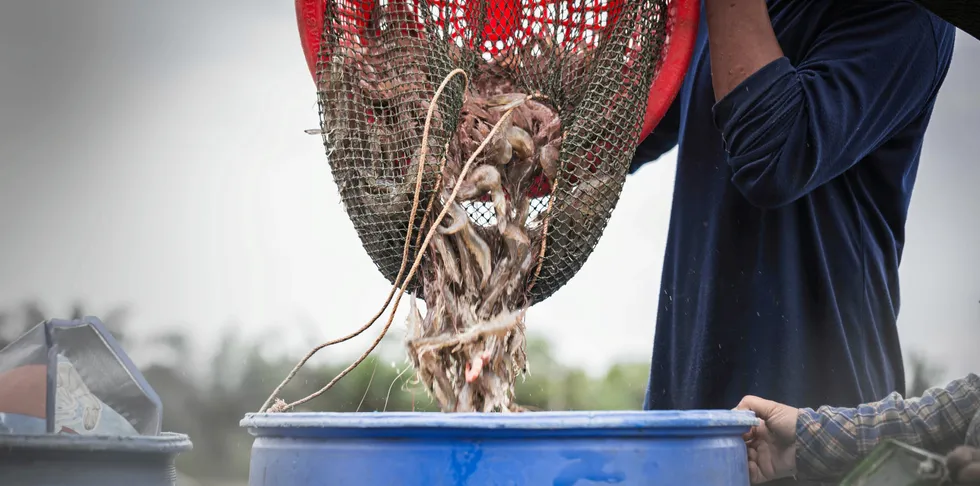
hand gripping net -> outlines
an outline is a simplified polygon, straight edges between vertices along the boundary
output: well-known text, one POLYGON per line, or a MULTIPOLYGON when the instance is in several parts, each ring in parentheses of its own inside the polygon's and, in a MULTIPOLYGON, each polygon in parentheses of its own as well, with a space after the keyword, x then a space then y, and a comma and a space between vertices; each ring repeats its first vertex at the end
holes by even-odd
POLYGON ((297 12, 306 57, 317 85, 323 138, 333 175, 347 211, 364 247, 385 277, 402 289, 424 296, 427 311, 424 319, 410 298, 409 354, 420 380, 446 411, 512 411, 513 380, 524 370, 523 314, 527 307, 550 296, 576 274, 596 246, 618 199, 638 140, 652 129, 674 97, 688 62, 697 22, 697 0, 585 0, 563 1, 517 0, 297 0, 297 12), (416 262, 406 276, 406 262, 414 258, 416 262))

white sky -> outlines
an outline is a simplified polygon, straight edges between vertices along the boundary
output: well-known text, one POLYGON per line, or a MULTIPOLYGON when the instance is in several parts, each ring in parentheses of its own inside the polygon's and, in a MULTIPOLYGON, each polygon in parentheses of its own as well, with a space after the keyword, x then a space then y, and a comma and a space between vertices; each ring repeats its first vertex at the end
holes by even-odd
MULTIPOLYGON (((103 15, 88 36, 70 32, 70 12, 12 15, 14 7, 0 6, 0 185, 0 310, 35 297, 55 312, 64 312, 78 298, 98 314, 124 303, 133 307, 131 326, 143 334, 178 326, 193 333, 202 349, 215 344, 223 327, 234 323, 251 336, 274 332, 268 346, 300 351, 317 341, 335 337, 361 325, 381 304, 389 287, 366 255, 341 206, 318 138, 302 132, 318 125, 313 87, 300 50, 291 1, 236 11, 203 8, 194 23, 173 12, 148 13, 120 2, 100 1, 103 15), (8 32, 29 20, 50 26, 53 17, 60 16, 65 29, 47 28, 48 41, 30 36, 28 25, 17 38, 8 32), (137 29, 134 20, 172 22, 137 29)), ((980 100, 974 92, 980 44, 961 35, 949 82, 934 116, 913 201, 903 268, 903 306, 900 324, 906 351, 923 350, 947 367, 948 377, 980 368, 976 344, 980 335, 980 219, 976 215, 980 174, 974 155, 979 152, 980 100)), ((600 370, 615 359, 649 359, 676 159, 671 154, 630 179, 604 237, 579 275, 557 294, 529 312, 528 329, 550 337, 562 359, 600 370)), ((341 355, 348 358, 362 346, 351 343, 341 355)), ((175 2, 182 9, 195 9, 194 2, 175 2)))

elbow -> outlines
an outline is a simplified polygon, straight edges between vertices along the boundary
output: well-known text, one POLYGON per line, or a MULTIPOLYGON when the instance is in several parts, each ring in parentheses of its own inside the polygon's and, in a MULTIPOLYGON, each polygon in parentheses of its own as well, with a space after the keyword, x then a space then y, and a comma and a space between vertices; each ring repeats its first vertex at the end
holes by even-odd
POLYGON ((676 147, 678 140, 676 132, 665 129, 664 133, 655 132, 641 142, 634 152, 629 168, 628 173, 633 174, 642 167, 657 160, 665 154, 676 147))
POLYGON ((732 170, 731 181, 750 204, 761 209, 776 209, 787 205, 800 198, 813 178, 815 162, 819 155, 800 148, 814 145, 805 136, 806 129, 790 130, 778 130, 772 129, 755 135, 755 141, 750 144, 741 143, 730 145, 728 149, 728 163, 732 170))
POLYGON ((650 159, 634 157, 631 162, 627 174, 632 175, 636 173, 639 169, 652 161, 650 159))
POLYGON ((731 181, 750 204, 760 209, 777 209, 793 203, 805 194, 805 184, 786 176, 785 172, 778 171, 780 161, 778 156, 766 156, 738 165, 733 172, 731 181))
POLYGON ((748 202, 761 209, 776 209, 792 204, 821 183, 835 167, 839 167, 844 157, 839 150, 820 149, 825 145, 812 132, 804 120, 799 119, 794 123, 789 123, 780 131, 773 130, 759 135, 756 143, 736 145, 729 150, 728 162, 732 170, 731 180, 748 202))
POLYGON ((759 209, 778 209, 787 206, 802 197, 798 193, 778 186, 769 185, 764 183, 736 183, 736 186, 745 199, 753 206, 759 209))
POLYGON ((637 154, 632 159, 628 168, 627 174, 632 175, 636 173, 639 169, 651 163, 656 161, 663 154, 658 154, 653 157, 647 155, 643 155, 637 154))
POLYGON ((748 202, 761 209, 775 209, 788 205, 800 198, 814 171, 816 161, 823 155, 816 152, 818 144, 812 129, 812 121, 803 84, 786 58, 771 64, 746 81, 746 87, 732 92, 714 107, 715 124, 721 133, 728 162, 732 170, 731 180, 748 202))
POLYGON ((660 149, 652 150, 648 148, 638 150, 633 156, 629 165, 628 174, 633 174, 646 165, 656 161, 673 147, 671 146, 660 149))

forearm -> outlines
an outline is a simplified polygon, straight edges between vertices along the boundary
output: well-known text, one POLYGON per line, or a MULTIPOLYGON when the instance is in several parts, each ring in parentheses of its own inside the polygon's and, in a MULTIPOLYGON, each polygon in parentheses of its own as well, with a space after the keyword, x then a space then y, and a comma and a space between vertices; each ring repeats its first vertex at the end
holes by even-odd
POLYGON ((714 121, 722 136, 732 173, 732 182, 752 205, 768 209, 783 208, 849 170, 893 136, 925 113, 944 74, 952 49, 945 43, 940 50, 931 18, 912 2, 835 2, 835 18, 822 28, 806 54, 792 60, 783 55, 773 32, 764 0, 704 0, 711 54, 712 80, 717 101, 713 109, 714 121))
POLYGON ((881 401, 852 408, 821 407, 817 411, 802 409, 797 426, 797 466, 801 477, 812 479, 832 478, 846 473, 883 441, 891 439, 936 452, 943 453, 955 446, 963 443, 970 422, 980 409, 980 378, 973 374, 952 382, 944 388, 929 389, 922 397, 905 399, 895 393, 881 401))
POLYGON ((784 56, 772 27, 765 0, 705 0, 705 14, 708 27, 712 81, 716 101, 720 100, 750 76, 773 61, 784 56))

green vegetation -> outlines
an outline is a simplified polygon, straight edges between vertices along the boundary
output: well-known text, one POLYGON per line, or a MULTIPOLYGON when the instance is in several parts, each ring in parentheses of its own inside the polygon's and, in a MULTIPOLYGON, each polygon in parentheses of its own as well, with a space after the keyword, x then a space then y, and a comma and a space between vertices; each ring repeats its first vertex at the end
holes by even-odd
MULTIPOLYGON (((275 387, 295 364, 299 356, 288 355, 268 356, 261 340, 246 343, 237 338, 234 329, 227 329, 215 353, 204 360, 194 358, 188 335, 168 331, 137 342, 127 330, 127 312, 123 307, 104 314, 101 319, 131 356, 146 354, 165 357, 142 370, 164 402, 164 430, 189 434, 194 444, 193 451, 178 457, 178 469, 185 475, 199 480, 200 484, 241 484, 247 478, 251 437, 237 424, 245 414, 256 411, 275 387), (202 361, 208 364, 202 370, 194 367, 202 361)), ((528 336, 530 373, 518 386, 518 400, 522 405, 545 410, 597 410, 638 409, 642 404, 648 373, 647 362, 622 363, 614 365, 603 376, 593 377, 584 369, 564 365, 555 359, 549 342, 538 336, 528 336)), ((411 381, 412 374, 401 354, 401 344, 389 338, 376 353, 324 395, 296 411, 434 411, 435 407, 424 392, 411 381)), ((347 361, 322 365, 309 363, 283 392, 285 399, 297 399, 316 391, 345 367, 347 361)), ((47 317, 37 304, 27 303, 16 313, 0 313, 0 348, 47 317)), ((906 363, 910 374, 908 396, 918 396, 929 386, 936 386, 942 371, 920 354, 912 354, 906 363)), ((81 306, 75 306, 67 317, 74 319, 87 315, 81 306)))

